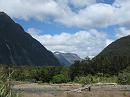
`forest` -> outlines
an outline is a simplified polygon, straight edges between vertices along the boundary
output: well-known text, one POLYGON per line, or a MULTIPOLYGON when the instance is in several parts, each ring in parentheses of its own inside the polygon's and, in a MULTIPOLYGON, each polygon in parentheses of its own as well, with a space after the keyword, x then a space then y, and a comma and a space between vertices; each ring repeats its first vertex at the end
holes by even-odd
POLYGON ((99 60, 97 60, 91 59, 87 57, 85 59, 81 61, 77 61, 69 67, 63 66, 19 66, 14 66, 8 67, 5 66, 7 74, 12 72, 11 79, 15 81, 24 81, 38 83, 63 83, 74 82, 84 84, 89 84, 101 82, 113 82, 121 84, 130 84, 130 70, 129 61, 126 61, 126 58, 124 58, 125 60, 123 61, 123 58, 119 57, 120 58, 113 59, 113 63, 114 64, 110 63, 109 58, 103 58, 105 59, 100 58, 103 60, 101 64, 99 60), (127 63, 123 63, 125 62, 129 62, 127 63))
POLYGON ((102 83, 116 83, 122 85, 129 85, 130 83, 130 72, 129 59, 127 62, 126 57, 124 61, 122 57, 121 57, 114 59, 113 60, 113 64, 109 61, 112 61, 108 58, 101 59, 103 60, 101 64, 99 60, 90 59, 88 57, 83 60, 79 61, 77 61, 69 67, 63 66, 28 66, 11 66, 1 65, 0 68, 0 92, 2 96, 0 97, 4 97, 9 95, 9 97, 19 97, 9 88, 11 88, 10 85, 14 83, 12 82, 26 82, 42 84, 43 83, 52 84, 71 83, 78 83, 84 85, 92 84, 101 82, 102 83), (121 62, 126 62, 125 64, 121 62), (117 64, 114 64, 115 63, 117 64))

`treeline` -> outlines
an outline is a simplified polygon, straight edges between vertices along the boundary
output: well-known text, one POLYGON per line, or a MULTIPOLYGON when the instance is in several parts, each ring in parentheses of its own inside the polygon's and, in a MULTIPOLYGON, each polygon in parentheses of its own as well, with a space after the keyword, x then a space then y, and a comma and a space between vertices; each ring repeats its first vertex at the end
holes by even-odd
POLYGON ((93 66, 94 70, 96 73, 99 72, 105 74, 117 75, 118 73, 125 69, 129 66, 130 66, 130 56, 108 56, 110 55, 105 56, 101 55, 103 56, 98 55, 98 56, 93 59, 92 58, 92 63, 91 63, 93 66))
POLYGON ((85 59, 81 61, 76 61, 70 68, 70 75, 72 80, 73 80, 77 77, 79 77, 91 75, 94 77, 94 76, 98 76, 99 78, 104 77, 114 77, 112 78, 111 79, 111 80, 115 78, 116 75, 117 79, 116 82, 114 79, 114 83, 115 82, 122 84, 130 84, 130 67, 129 69, 130 65, 130 57, 126 56, 108 56, 110 57, 102 56, 98 56, 92 59, 88 58, 88 57, 85 59))
POLYGON ((69 68, 67 67, 56 67, 46 66, 42 67, 32 66, 31 67, 27 66, 25 67, 11 67, 13 72, 12 76, 12 80, 13 79, 17 81, 27 81, 32 82, 47 83, 65 83, 70 81, 69 72, 69 68))
POLYGON ((99 56, 95 58, 91 60, 91 59, 87 57, 87 58, 81 61, 77 61, 70 67, 71 69, 71 77, 74 78, 75 76, 86 75, 90 74, 95 75, 99 74, 100 73, 101 73, 105 75, 117 75, 123 70, 130 66, 130 57, 124 56, 120 57, 122 56, 113 56, 107 57, 103 56, 99 56))
POLYGON ((69 67, 59 66, 60 67, 50 66, 39 67, 37 66, 26 66, 18 67, 12 66, 14 67, 8 67, 8 72, 13 72, 12 77, 11 75, 12 80, 21 81, 25 81, 41 83, 63 83, 72 82, 76 82, 84 84, 102 82, 115 82, 121 84, 130 84, 130 62, 129 57, 103 57, 91 59, 87 57, 83 60, 79 61, 75 61, 75 63, 69 67))

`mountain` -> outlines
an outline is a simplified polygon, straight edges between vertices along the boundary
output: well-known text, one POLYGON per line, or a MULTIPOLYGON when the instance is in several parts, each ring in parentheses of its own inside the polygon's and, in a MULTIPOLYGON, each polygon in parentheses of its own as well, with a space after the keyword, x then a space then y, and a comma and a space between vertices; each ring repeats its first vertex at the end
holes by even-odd
POLYGON ((64 53, 58 52, 54 52, 54 54, 59 61, 61 65, 68 66, 72 65, 74 62, 74 61, 78 60, 82 60, 81 59, 77 54, 71 53, 64 53))
POLYGON ((129 36, 123 37, 113 42, 104 49, 99 55, 104 55, 107 56, 105 55, 114 56, 130 56, 130 34, 129 36))
POLYGON ((93 63, 96 69, 100 71, 98 72, 113 73, 111 74, 117 73, 124 69, 128 66, 130 66, 130 35, 128 36, 126 36, 119 39, 113 42, 104 49, 101 53, 96 56, 93 60, 95 63, 93 63))
POLYGON ((60 64, 59 62, 52 52, 49 51, 41 44, 29 34, 25 32, 23 28, 18 24, 13 21, 6 13, 2 12, 0 12, 0 64, 4 64, 11 65, 11 64, 18 65, 36 65, 43 66, 43 65, 59 66, 60 64))

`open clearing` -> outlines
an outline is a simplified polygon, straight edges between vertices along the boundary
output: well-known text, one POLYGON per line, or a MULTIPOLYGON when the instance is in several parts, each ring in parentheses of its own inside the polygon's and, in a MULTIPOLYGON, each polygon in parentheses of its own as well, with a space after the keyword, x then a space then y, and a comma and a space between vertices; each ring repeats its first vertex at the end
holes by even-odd
MULTIPOLYGON (((66 91, 72 90, 74 89, 81 88, 81 85, 79 84, 43 84, 31 83, 28 83, 24 84, 17 84, 13 86, 13 90, 16 91, 16 92, 24 97, 130 97, 130 91, 124 91, 119 89, 117 90, 118 87, 120 87, 124 89, 125 85, 124 87, 122 86, 112 86, 117 88, 115 89, 116 88, 112 88, 116 90, 108 90, 110 91, 105 90, 101 90, 101 88, 105 88, 100 86, 100 90, 99 87, 97 91, 94 87, 93 89, 95 89, 95 90, 89 91, 84 91, 80 93, 75 92, 71 92, 67 93, 66 91)), ((128 87, 130 87, 129 85, 128 87)))

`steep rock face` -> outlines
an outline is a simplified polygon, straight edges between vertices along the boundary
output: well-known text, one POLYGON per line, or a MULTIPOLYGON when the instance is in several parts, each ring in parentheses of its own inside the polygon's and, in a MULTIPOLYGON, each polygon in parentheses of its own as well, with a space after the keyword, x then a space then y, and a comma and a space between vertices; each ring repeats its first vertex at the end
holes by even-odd
POLYGON ((58 52, 54 52, 54 54, 61 64, 61 65, 68 66, 72 65, 74 62, 74 61, 78 60, 82 60, 81 59, 77 54, 69 53, 64 53, 58 52))
POLYGON ((32 38, 32 36, 25 32, 23 28, 18 24, 13 21, 8 15, 3 12, 0 12, 0 64, 4 64, 11 65, 11 64, 18 65, 40 65, 38 66, 47 65, 56 66, 60 65, 59 61, 55 57, 52 52, 49 51, 42 45, 36 39, 32 38))

